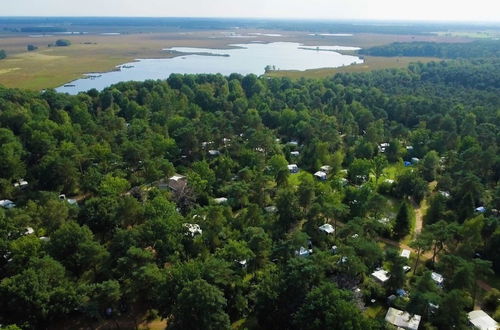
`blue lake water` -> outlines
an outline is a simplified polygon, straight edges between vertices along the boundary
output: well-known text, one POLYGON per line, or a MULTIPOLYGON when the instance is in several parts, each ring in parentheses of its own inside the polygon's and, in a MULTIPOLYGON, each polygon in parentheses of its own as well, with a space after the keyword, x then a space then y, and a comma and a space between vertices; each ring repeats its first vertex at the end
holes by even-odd
POLYGON ((94 88, 101 90, 113 84, 124 81, 142 81, 150 79, 166 79, 173 73, 190 74, 213 73, 220 73, 226 75, 233 73, 248 74, 253 73, 259 75, 264 73, 265 67, 269 65, 281 70, 303 70, 319 68, 333 68, 363 62, 359 57, 341 54, 335 51, 344 50, 355 50, 360 48, 337 46, 305 46, 298 43, 286 42, 274 42, 272 43, 255 43, 230 45, 233 49, 214 49, 179 47, 168 48, 164 51, 180 53, 177 57, 161 59, 140 59, 135 62, 128 63, 118 66, 119 70, 103 73, 88 74, 86 78, 76 80, 58 88, 57 91, 73 94, 94 88))

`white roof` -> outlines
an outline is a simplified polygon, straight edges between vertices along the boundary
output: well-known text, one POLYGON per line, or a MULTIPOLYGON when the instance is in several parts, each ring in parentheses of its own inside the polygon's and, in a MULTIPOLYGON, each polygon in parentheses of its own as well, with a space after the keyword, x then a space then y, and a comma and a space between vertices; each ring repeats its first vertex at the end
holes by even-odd
POLYGON ((299 251, 296 251, 296 255, 300 256, 300 257, 304 256, 308 256, 313 252, 312 249, 307 249, 303 247, 300 247, 299 251))
POLYGON ((484 330, 495 330, 499 329, 498 323, 492 318, 482 310, 476 310, 468 313, 468 317, 470 321, 477 329, 484 330))
POLYGON ((207 152, 211 155, 219 155, 220 153, 220 151, 218 150, 210 150, 207 152))
POLYGON ((321 171, 316 171, 318 172, 314 173, 314 176, 322 178, 326 177, 327 175, 325 172, 321 171))
POLYGON ((329 234, 333 233, 335 230, 331 224, 325 224, 321 226, 320 225, 319 230, 320 230, 329 234))
POLYGON ((444 280, 443 276, 442 275, 438 273, 432 272, 431 275, 432 280, 433 280, 438 284, 442 284, 444 280))
POLYGON ((24 234, 27 235, 33 234, 34 233, 34 229, 31 227, 26 227, 26 230, 24 234))
POLYGON ((388 272, 388 271, 382 269, 378 269, 371 274, 371 276, 383 283, 385 283, 388 279, 389 281, 390 276, 388 272))
POLYGON ((189 233, 188 234, 192 235, 190 236, 194 236, 197 234, 202 234, 202 230, 198 224, 196 224, 184 223, 183 226, 188 229, 189 233))
POLYGON ((390 184, 393 184, 395 181, 392 179, 387 179, 383 181, 390 184))
POLYGON ((297 169, 299 167, 295 164, 291 164, 287 166, 289 170, 297 169))
POLYGON ((12 208, 16 206, 15 203, 10 200, 6 199, 8 200, 0 200, 0 207, 8 208, 12 208))
POLYGON ((409 259, 411 251, 407 249, 403 249, 401 252, 400 256, 405 258, 409 259))
POLYGON ((215 203, 220 204, 225 203, 229 200, 228 199, 224 197, 219 197, 221 198, 216 198, 214 199, 215 203))
POLYGON ((265 211, 269 213, 272 213, 277 212, 277 207, 275 206, 268 206, 264 208, 265 211))
POLYGON ((177 181, 181 180, 185 178, 186 177, 178 174, 175 175, 169 178, 169 180, 177 181))
POLYGON ((292 150, 291 155, 295 156, 299 156, 300 152, 298 151, 293 151, 292 150))
POLYGON ((417 330, 420 324, 421 316, 419 315, 412 315, 406 312, 390 307, 387 312, 385 317, 385 321, 398 327, 409 330, 417 330))

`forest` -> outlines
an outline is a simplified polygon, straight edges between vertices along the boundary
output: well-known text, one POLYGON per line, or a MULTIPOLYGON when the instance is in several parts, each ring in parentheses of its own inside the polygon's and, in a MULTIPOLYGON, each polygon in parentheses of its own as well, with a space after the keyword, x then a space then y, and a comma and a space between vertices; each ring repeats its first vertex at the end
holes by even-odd
POLYGON ((451 58, 453 59, 464 58, 468 59, 473 58, 500 58, 500 41, 496 40, 480 40, 478 41, 459 43, 431 42, 398 42, 387 45, 378 46, 360 50, 359 53, 361 54, 377 56, 387 56, 391 57, 400 56, 417 56, 443 58, 451 58))
POLYGON ((0 323, 5 329, 90 328, 108 321, 111 328, 123 328, 126 320, 137 329, 143 320, 163 319, 168 329, 392 329, 384 319, 388 306, 421 316, 420 329, 467 329, 467 314, 477 305, 498 320, 500 316, 498 281, 500 252, 500 61, 475 59, 412 64, 406 69, 340 74, 321 80, 258 77, 254 75, 173 75, 162 81, 128 82, 72 96, 49 90, 34 92, 0 87, 0 323), (387 278, 373 277, 383 272, 387 278))

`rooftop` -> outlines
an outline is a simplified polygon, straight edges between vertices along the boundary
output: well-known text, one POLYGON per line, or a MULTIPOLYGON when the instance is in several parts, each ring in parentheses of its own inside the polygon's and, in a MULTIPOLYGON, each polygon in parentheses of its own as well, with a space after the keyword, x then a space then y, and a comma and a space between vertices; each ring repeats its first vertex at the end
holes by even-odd
POLYGON ((482 310, 476 310, 468 313, 468 317, 470 321, 477 329, 484 330, 495 330, 499 328, 499 326, 497 322, 482 310))
POLYGON ((386 322, 387 322, 401 328, 409 330, 417 330, 420 324, 421 316, 419 315, 412 315, 406 312, 390 307, 387 312, 385 318, 386 322))

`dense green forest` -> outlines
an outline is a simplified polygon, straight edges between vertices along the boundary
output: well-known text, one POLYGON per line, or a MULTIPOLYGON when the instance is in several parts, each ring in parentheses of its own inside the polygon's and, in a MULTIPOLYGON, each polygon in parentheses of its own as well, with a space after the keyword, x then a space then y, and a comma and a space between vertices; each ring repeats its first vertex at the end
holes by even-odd
POLYGON ((414 42, 398 42, 387 45, 378 46, 360 50, 359 53, 361 54, 377 56, 390 56, 388 57, 401 56, 432 57, 457 59, 460 58, 496 58, 500 57, 500 41, 496 40, 482 40, 478 41, 460 43, 414 42))
POLYGON ((0 88, 0 197, 5 207, 0 209, 0 324, 26 329, 75 328, 76 323, 94 327, 97 322, 130 320, 136 324, 145 317, 167 319, 167 329, 229 329, 231 324, 252 329, 387 329, 384 317, 388 305, 422 316, 421 329, 465 329, 468 313, 477 304, 498 319, 498 290, 483 291, 477 284, 497 279, 500 271, 500 152, 500 61, 475 60, 410 65, 409 69, 387 70, 361 74, 340 74, 324 80, 271 79, 252 75, 172 75, 168 80, 120 83, 100 92, 94 90, 71 97, 48 89, 42 93, 0 88), (380 284, 370 275, 379 268, 387 271, 390 279, 380 284), (398 242, 412 250, 410 259, 401 258, 398 242), (444 281, 435 280, 435 273, 441 274, 444 281), (422 220, 423 204, 428 206, 422 220))

